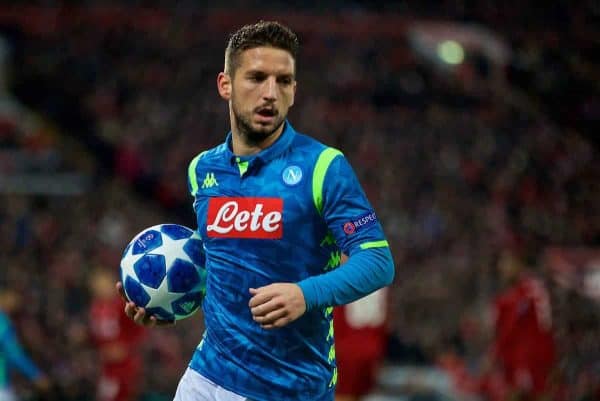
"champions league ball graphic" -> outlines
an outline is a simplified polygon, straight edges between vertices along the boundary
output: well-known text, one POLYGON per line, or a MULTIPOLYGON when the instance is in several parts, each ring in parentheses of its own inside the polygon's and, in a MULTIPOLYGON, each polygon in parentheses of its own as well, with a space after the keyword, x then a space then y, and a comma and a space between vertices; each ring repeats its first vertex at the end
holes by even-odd
POLYGON ((124 250, 120 265, 121 279, 126 297, 137 305, 146 309, 146 313, 160 320, 178 320, 191 316, 201 306, 206 287, 205 255, 201 239, 197 233, 189 228, 175 224, 161 224, 147 228, 134 237, 124 250))

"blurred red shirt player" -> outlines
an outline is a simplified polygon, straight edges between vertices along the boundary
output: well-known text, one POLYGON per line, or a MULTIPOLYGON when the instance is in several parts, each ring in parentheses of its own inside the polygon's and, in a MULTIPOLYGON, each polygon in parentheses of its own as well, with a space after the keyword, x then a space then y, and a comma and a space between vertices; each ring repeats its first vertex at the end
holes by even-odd
POLYGON ((336 401, 356 401, 370 392, 376 384, 377 373, 385 355, 388 336, 387 325, 387 288, 383 288, 371 294, 352 303, 334 308, 334 325, 336 356, 338 371, 338 380, 336 388, 336 401))
POLYGON ((123 313, 124 302, 114 290, 114 276, 105 270, 97 270, 90 276, 90 287, 93 296, 90 314, 90 332, 91 338, 99 353, 101 364, 101 376, 98 381, 97 394, 97 401, 132 401, 136 399, 139 390, 142 366, 142 358, 139 345, 144 334, 144 328, 137 325, 123 313))
POLYGON ((551 382, 551 375, 555 365, 555 345, 552 327, 550 300, 542 281, 524 272, 522 262, 512 253, 503 253, 498 263, 500 277, 506 288, 493 300, 493 315, 495 335, 491 351, 492 357, 501 368, 506 383, 517 399, 535 400, 549 394, 551 382))

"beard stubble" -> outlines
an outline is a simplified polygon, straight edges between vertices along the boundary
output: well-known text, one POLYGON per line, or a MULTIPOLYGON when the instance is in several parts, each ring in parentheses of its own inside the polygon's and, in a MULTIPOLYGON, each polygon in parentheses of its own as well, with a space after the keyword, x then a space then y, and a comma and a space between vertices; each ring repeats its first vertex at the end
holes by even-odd
POLYGON ((279 114, 277 114, 274 127, 269 130, 255 130, 252 126, 251 120, 240 112, 236 106, 235 101, 231 101, 231 105, 237 127, 239 133, 249 145, 256 145, 261 143, 275 133, 281 126, 284 122, 285 118, 279 117, 279 114))

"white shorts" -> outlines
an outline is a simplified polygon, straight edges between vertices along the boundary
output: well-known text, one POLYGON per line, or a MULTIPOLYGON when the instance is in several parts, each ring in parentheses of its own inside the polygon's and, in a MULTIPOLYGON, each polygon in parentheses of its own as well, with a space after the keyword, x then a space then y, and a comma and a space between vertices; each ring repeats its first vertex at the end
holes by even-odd
POLYGON ((214 383, 194 370, 188 367, 184 373, 178 385, 173 401, 252 401, 245 397, 234 393, 214 383))

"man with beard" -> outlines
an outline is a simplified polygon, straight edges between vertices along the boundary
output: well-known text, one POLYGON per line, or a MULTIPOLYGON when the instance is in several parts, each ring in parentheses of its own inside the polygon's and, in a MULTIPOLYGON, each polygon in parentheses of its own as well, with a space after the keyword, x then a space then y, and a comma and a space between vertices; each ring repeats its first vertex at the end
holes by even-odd
MULTIPOLYGON (((195 157, 188 168, 189 184, 198 226, 206 250, 207 286, 203 307, 206 330, 178 387, 175 397, 177 401, 255 400, 266 401, 296 400, 333 401, 337 375, 333 337, 333 306, 351 302, 391 283, 395 272, 392 257, 381 226, 352 169, 342 153, 296 131, 286 118, 295 98, 298 39, 290 29, 276 22, 261 22, 241 28, 230 37, 225 53, 225 68, 217 77, 218 94, 228 102, 231 128, 224 143, 195 157), (337 270, 342 252, 350 257, 343 267, 337 270)), ((124 312, 137 323, 151 326, 165 324, 129 302, 124 312)))

